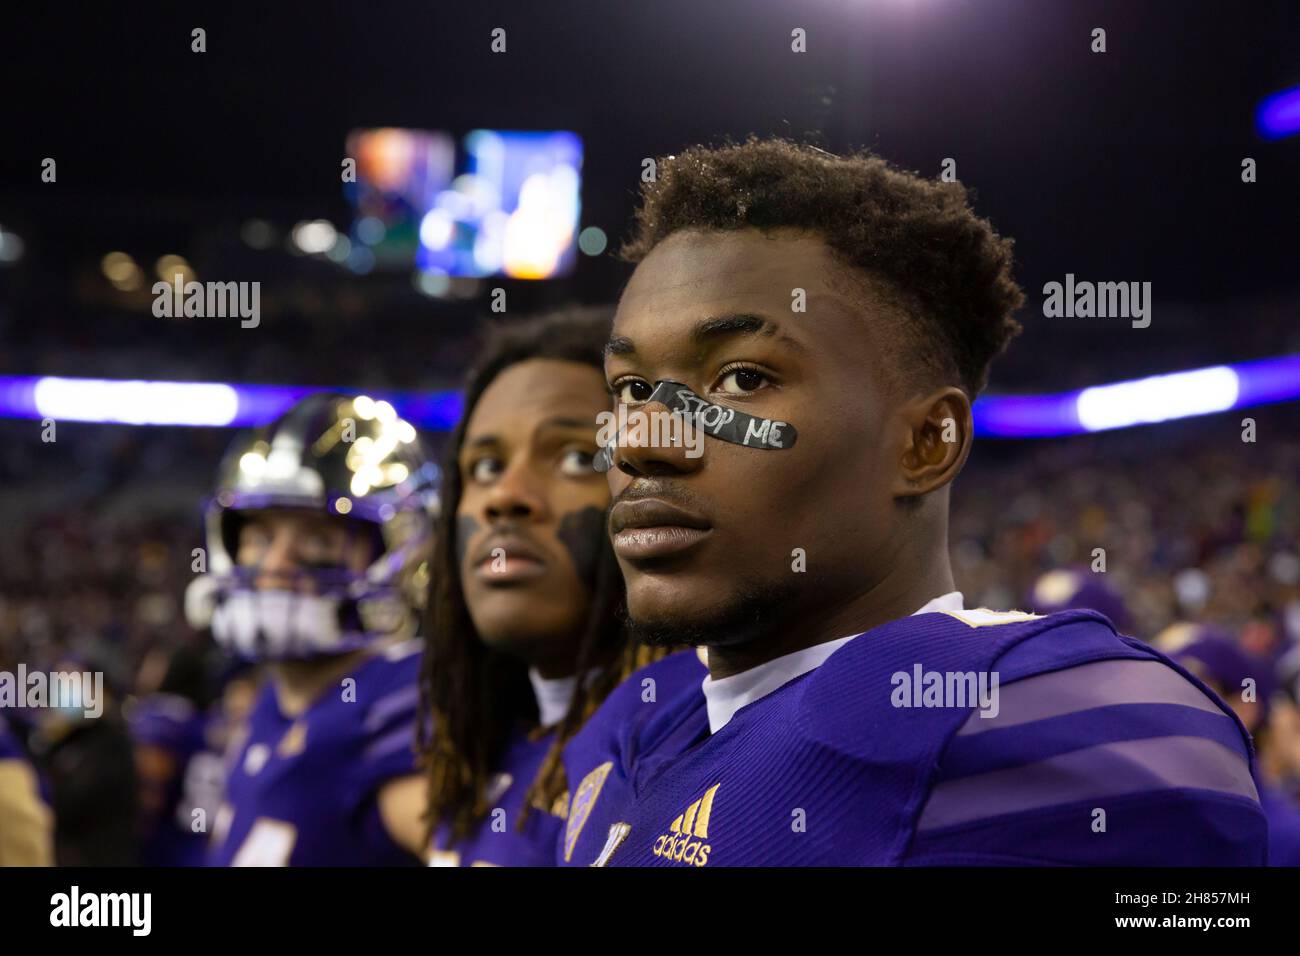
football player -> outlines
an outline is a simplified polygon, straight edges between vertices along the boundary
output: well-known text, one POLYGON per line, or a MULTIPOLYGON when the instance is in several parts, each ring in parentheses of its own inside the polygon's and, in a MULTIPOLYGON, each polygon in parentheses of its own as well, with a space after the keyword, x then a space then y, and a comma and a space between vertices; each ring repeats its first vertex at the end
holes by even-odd
MULTIPOLYGON (((631 645, 618 615, 622 605, 621 579, 604 530, 610 491, 606 479, 593 468, 600 416, 612 406, 601 369, 610 316, 607 310, 575 310, 496 329, 469 377, 463 418, 448 450, 428 618, 428 646, 421 678, 433 737, 428 741, 431 865, 553 865, 555 843, 566 812, 567 795, 558 751, 615 684, 652 655, 631 645)), ((669 692, 670 675, 644 692, 649 702, 669 692)), ((696 687, 705 673, 692 656, 684 669, 696 687)))
POLYGON ((414 751, 419 643, 414 637, 427 577, 435 499, 436 466, 425 456, 414 428, 380 400, 318 393, 302 400, 271 427, 235 441, 219 473, 216 494, 206 514, 207 572, 187 602, 200 620, 208 609, 213 637, 233 654, 265 663, 269 678, 260 689, 228 773, 224 801, 212 826, 209 862, 216 865, 418 865, 421 857, 423 786, 414 751))
POLYGON ((646 642, 707 645, 709 678, 645 715, 633 690, 661 664, 642 670, 609 700, 568 747, 569 776, 577 785, 559 859, 581 865, 1261 864, 1266 840, 1248 735, 1232 711, 1182 668, 1086 609, 1044 616, 966 608, 953 580, 946 543, 950 487, 972 448, 971 404, 986 382, 990 363, 1014 334, 1022 293, 1011 277, 1012 245, 971 211, 962 185, 922 180, 866 153, 843 158, 786 141, 751 139, 743 144, 693 149, 659 161, 657 181, 646 184, 628 257, 637 264, 618 306, 605 369, 617 401, 637 410, 687 415, 705 430, 704 454, 692 457, 673 443, 612 442, 610 533, 625 579, 631 624, 646 642))

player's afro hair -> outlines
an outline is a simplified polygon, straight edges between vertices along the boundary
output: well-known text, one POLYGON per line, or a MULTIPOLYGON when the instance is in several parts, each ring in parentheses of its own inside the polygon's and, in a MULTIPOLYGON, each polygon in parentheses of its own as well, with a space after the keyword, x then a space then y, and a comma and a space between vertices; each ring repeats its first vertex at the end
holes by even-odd
POLYGON ((896 169, 867 150, 845 157, 782 139, 760 139, 752 135, 746 142, 715 147, 695 146, 657 161, 655 181, 644 183, 633 234, 619 253, 627 262, 639 262, 667 237, 680 230, 788 229, 809 230, 821 236, 839 259, 868 277, 885 280, 908 318, 905 340, 906 359, 964 388, 972 397, 986 385, 989 365, 1021 328, 1012 315, 1023 302, 1023 293, 1012 277, 1013 243, 972 211, 963 185, 929 180, 896 169))

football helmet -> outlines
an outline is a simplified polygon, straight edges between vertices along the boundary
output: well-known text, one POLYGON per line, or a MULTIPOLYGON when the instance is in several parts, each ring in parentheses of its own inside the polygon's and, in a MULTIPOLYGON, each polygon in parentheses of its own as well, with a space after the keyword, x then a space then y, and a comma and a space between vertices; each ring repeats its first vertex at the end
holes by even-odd
POLYGON ((186 612, 194 626, 209 626, 217 643, 237 656, 254 660, 300 659, 348 652, 388 637, 413 636, 427 587, 437 494, 437 467, 427 455, 413 426, 399 417, 387 401, 319 392, 302 399, 272 425, 237 438, 219 468, 215 491, 204 512, 207 568, 186 591, 186 612), (363 572, 333 566, 298 569, 303 579, 282 590, 255 587, 259 567, 236 563, 241 526, 253 514, 269 509, 298 509, 345 519, 373 537, 375 558, 363 572))

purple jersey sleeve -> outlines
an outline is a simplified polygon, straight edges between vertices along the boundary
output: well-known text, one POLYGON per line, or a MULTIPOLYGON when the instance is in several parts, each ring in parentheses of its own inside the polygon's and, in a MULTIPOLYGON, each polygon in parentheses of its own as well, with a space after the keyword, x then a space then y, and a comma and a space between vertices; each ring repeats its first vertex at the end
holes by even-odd
POLYGON ((1094 661, 1013 681, 1000 689, 997 712, 973 712, 947 744, 905 863, 911 865, 999 864, 1024 865, 1261 865, 1262 819, 1249 738, 1229 709, 1210 692, 1163 660, 1123 658, 1094 661))
POLYGON ((358 681, 356 702, 362 706, 362 731, 365 742, 354 770, 354 781, 360 799, 374 793, 390 780, 419 772, 415 743, 419 701, 418 676, 420 645, 412 643, 394 649, 387 654, 385 666, 369 669, 358 681))

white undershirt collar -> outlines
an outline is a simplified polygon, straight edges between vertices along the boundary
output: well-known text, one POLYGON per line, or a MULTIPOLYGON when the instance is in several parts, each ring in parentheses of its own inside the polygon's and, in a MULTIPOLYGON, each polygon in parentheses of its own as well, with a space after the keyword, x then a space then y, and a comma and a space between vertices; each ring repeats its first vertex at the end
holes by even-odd
MULTIPOLYGON (((711 734, 715 733, 728 723, 739 709, 763 697, 792 680, 818 667, 838 649, 858 635, 852 635, 812 646, 772 660, 731 676, 716 681, 706 676, 701 687, 706 699, 711 734)), ((932 599, 919 609, 913 615, 942 611, 958 611, 964 608, 963 595, 957 590, 932 599)))
POLYGON ((577 675, 552 679, 543 678, 535 668, 530 668, 528 673, 538 707, 540 725, 548 728, 559 723, 568 712, 577 686, 577 675))

